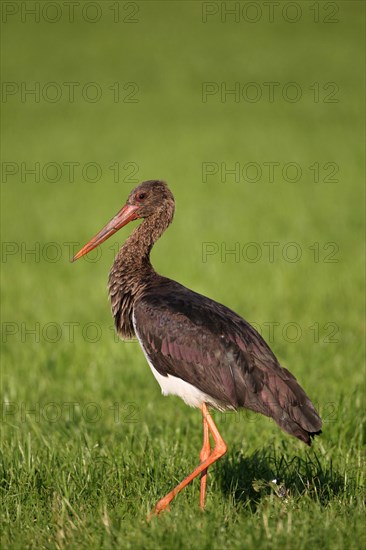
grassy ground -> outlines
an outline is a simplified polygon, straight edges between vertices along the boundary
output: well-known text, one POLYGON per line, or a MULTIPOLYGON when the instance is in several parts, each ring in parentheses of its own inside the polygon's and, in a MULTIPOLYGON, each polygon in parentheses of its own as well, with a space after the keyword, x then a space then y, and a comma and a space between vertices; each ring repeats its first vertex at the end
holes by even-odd
POLYGON ((362 58, 364 8, 362 2, 297 2, 302 9, 297 22, 288 22, 297 15, 282 2, 271 23, 264 3, 259 20, 242 2, 237 21, 221 12, 223 3, 177 2, 120 3, 119 22, 113 23, 117 2, 97 2, 103 15, 94 23, 87 21, 99 13, 75 11, 75 21, 69 21, 64 10, 54 24, 52 6, 35 22, 22 11, 21 3, 7 3, 20 9, 3 23, 3 80, 9 84, 3 104, 4 160, 2 185, 2 467, 2 548, 314 548, 357 549, 365 547, 364 508, 364 361, 362 210, 363 143, 362 58), (97 260, 69 264, 70 249, 85 243, 119 208, 136 181, 158 177, 168 180, 177 199, 176 221, 152 253, 156 270, 224 303, 257 325, 284 365, 294 373, 318 407, 324 422, 323 434, 310 449, 281 432, 271 420, 247 413, 214 415, 230 450, 210 472, 206 513, 198 511, 199 483, 194 483, 173 502, 170 512, 148 523, 145 517, 156 501, 196 465, 201 444, 201 415, 174 397, 163 398, 137 344, 115 341, 105 286, 117 242, 123 242, 130 229, 123 230, 112 243, 105 243, 97 260), (219 95, 239 82, 240 97, 219 95), (74 101, 68 96, 66 83, 76 82, 74 101), (25 88, 39 87, 39 97, 25 94, 25 88), (93 90, 103 91, 99 101, 89 101, 93 90), (118 82, 122 101, 114 101, 118 82), (250 101, 254 92, 263 94, 259 101, 250 101), (269 82, 273 82, 274 97, 268 96, 269 82), (27 168, 40 170, 39 181, 27 168), (240 174, 224 174, 235 165, 240 174), (59 100, 49 101, 61 89, 59 100), (302 93, 297 102, 290 93, 302 93), (276 170, 272 179, 268 163, 276 170))

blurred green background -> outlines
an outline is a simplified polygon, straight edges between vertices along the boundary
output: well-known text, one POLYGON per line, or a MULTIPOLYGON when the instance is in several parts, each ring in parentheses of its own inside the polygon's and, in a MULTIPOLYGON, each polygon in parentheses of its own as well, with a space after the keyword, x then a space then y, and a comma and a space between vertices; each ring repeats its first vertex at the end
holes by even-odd
MULTIPOLYGON (((310 542, 327 547, 359 547, 361 507, 362 424, 364 253, 363 241, 364 111, 364 4, 360 2, 154 2, 104 2, 2 2, 2 283, 1 292, 4 480, 4 544, 10 547, 83 547, 98 546, 181 547, 250 547, 257 544, 308 547, 310 542), (199 454, 201 432, 199 415, 175 398, 164 399, 136 343, 116 342, 105 286, 115 252, 133 228, 125 229, 90 258, 71 265, 68 258, 114 215, 138 181, 155 178, 167 180, 176 198, 175 222, 151 254, 157 271, 226 304, 259 327, 284 366, 292 371, 318 406, 324 420, 324 434, 315 444, 316 459, 262 417, 217 418, 230 452, 213 471, 207 515, 196 517, 197 486, 179 497, 161 523, 146 525, 144 518, 154 501, 190 470, 199 454), (307 470, 288 509, 269 491, 252 496, 251 483, 260 463, 267 481, 277 474, 275 457, 303 459, 307 470), (327 486, 327 499, 304 489, 310 482, 307 468, 315 464, 320 493, 327 486), (92 421, 84 414, 89 403, 96 403, 97 419, 92 421), (289 522, 303 531, 303 541, 299 542, 289 522), (275 243, 273 262, 266 243, 275 243), (290 261, 296 249, 287 243, 295 243, 299 261, 290 261), (261 464, 256 453, 268 451, 261 464), (65 403, 77 403, 70 414, 65 403), (269 177, 269 163, 273 163, 274 177, 269 177), (208 242, 215 253, 206 256, 208 242), (259 249, 258 261, 249 261, 259 249)), ((291 484, 286 468, 283 477, 291 484)))

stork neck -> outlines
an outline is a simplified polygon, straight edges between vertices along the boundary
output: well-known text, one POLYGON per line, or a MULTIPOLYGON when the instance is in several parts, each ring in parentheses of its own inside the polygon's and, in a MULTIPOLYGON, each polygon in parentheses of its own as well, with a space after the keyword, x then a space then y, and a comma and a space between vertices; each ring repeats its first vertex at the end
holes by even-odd
POLYGON ((150 261, 150 253, 154 244, 164 232, 168 226, 171 220, 166 216, 158 213, 145 219, 132 233, 121 248, 117 256, 112 269, 113 272, 117 268, 120 273, 123 272, 127 273, 136 281, 137 277, 145 278, 148 273, 155 273, 150 261))
POLYGON ((150 252, 154 243, 162 234, 172 220, 172 215, 163 212, 146 218, 133 232, 121 248, 112 267, 109 277, 109 292, 116 328, 120 335, 128 338, 134 335, 132 317, 134 304, 137 297, 157 275, 150 261, 150 252))

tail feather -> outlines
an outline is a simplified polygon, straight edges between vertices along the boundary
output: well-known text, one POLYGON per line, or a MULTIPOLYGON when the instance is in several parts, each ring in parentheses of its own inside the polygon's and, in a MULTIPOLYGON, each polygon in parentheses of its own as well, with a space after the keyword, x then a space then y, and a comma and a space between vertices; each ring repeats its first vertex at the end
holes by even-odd
POLYGON ((293 420, 289 418, 284 421, 276 421, 282 429, 291 435, 292 435, 302 441, 309 446, 311 446, 312 439, 317 435, 319 435, 322 433, 321 426, 321 421, 317 423, 316 427, 309 429, 305 429, 299 424, 293 420), (315 428, 319 427, 319 429, 315 428))
POLYGON ((258 411, 274 419, 279 426, 286 432, 296 437, 308 445, 311 446, 311 440, 317 435, 321 434, 322 422, 313 404, 309 398, 293 376, 284 368, 287 377, 279 377, 275 374, 270 382, 263 387, 260 393, 260 400, 264 405, 264 409, 258 411))

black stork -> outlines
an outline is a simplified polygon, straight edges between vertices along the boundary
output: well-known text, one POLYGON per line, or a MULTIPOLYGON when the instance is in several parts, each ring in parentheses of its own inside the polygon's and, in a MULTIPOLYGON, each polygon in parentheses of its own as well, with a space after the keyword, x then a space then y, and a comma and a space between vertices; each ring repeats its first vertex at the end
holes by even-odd
POLYGON ((157 514, 168 507, 174 497, 195 478, 201 474, 200 505, 204 509, 206 489, 207 469, 226 452, 227 447, 218 430, 208 409, 233 410, 243 407, 273 418, 282 429, 310 446, 312 437, 321 433, 322 422, 312 403, 291 373, 281 366, 268 345, 250 324, 229 308, 156 273, 150 262, 150 253, 153 246, 172 221, 175 209, 174 198, 165 181, 151 180, 140 184, 131 192, 124 206, 105 227, 74 256, 73 261, 95 248, 128 223, 139 218, 144 220, 131 234, 117 255, 109 275, 109 292, 116 330, 121 337, 130 339, 136 336, 154 375, 161 387, 162 393, 178 395, 190 406, 200 408, 203 416, 203 445, 200 455, 200 463, 193 472, 157 503, 153 512, 157 514), (211 450, 210 432, 215 443, 211 450))

